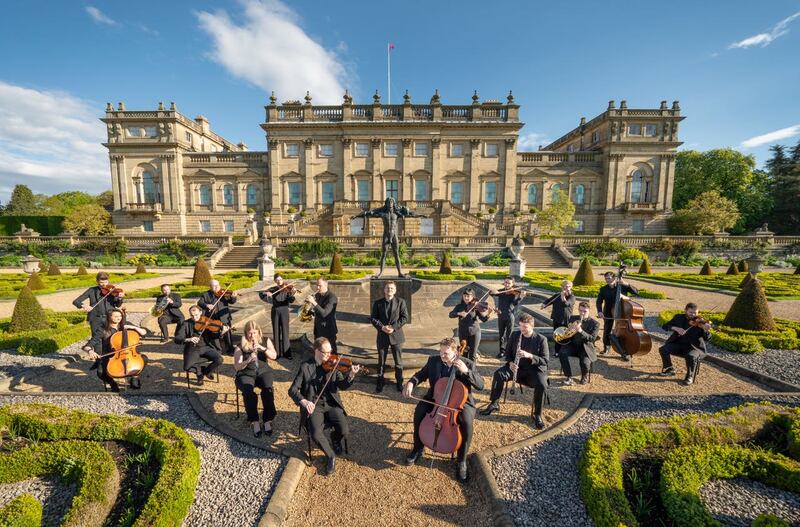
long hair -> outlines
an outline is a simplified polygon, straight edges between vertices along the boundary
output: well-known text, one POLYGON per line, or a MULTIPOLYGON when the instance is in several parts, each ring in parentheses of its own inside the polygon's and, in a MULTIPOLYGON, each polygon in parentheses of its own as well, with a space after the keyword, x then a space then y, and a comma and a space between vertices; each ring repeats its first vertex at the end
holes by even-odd
POLYGON ((112 324, 111 318, 112 314, 117 313, 121 313, 122 317, 120 324, 120 329, 124 328, 126 321, 125 313, 122 309, 114 308, 107 312, 106 319, 103 329, 103 334, 104 338, 108 338, 112 333, 112 324))
POLYGON ((253 352, 256 344, 262 344, 263 336, 261 328, 256 322, 251 320, 247 322, 244 328, 243 335, 241 341, 240 348, 245 352, 253 352), (250 341, 248 340, 247 336, 252 329, 256 329, 256 336, 254 344, 251 345, 250 341))

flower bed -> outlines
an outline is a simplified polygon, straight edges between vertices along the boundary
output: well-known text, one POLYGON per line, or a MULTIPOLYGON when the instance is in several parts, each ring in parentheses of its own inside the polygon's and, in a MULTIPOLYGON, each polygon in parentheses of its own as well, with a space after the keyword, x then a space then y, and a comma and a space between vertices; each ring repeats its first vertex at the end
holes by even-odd
MULTIPOLYGON (((690 273, 667 272, 647 275, 640 275, 632 272, 629 276, 637 279, 687 285, 714 290, 740 291, 739 285, 744 278, 744 274, 736 275, 719 274, 705 275, 690 273)), ((769 298, 780 299, 800 298, 800 276, 787 273, 777 273, 766 272, 758 274, 758 278, 764 288, 766 294, 769 298)))
MULTIPOLYGON (((96 285, 95 274, 79 275, 65 273, 60 275, 50 276, 43 274, 39 275, 46 288, 32 291, 37 295, 47 294, 66 289, 77 288, 86 288, 96 285)), ((0 278, 0 298, 16 298, 19 292, 27 283, 30 275, 26 273, 1 273, 0 278)), ((138 274, 126 273, 109 273, 110 283, 115 284, 127 281, 158 277, 160 273, 142 273, 138 274)))
MULTIPOLYGON (((525 280, 530 286, 555 292, 561 291, 561 282, 565 280, 572 280, 572 276, 558 273, 544 271, 526 273, 525 280)), ((600 287, 605 284, 599 282, 592 285, 578 286, 573 286, 573 291, 577 296, 584 297, 597 297, 600 287)), ((666 295, 662 292, 652 291, 642 288, 637 296, 641 298, 658 299, 665 299, 666 295)))
POLYGON ((15 349, 20 353, 27 355, 37 355, 54 352, 77 341, 90 338, 91 330, 86 322, 86 313, 82 311, 73 311, 56 313, 48 310, 47 317, 51 328, 19 333, 8 333, 11 318, 0 319, 0 350, 15 349))

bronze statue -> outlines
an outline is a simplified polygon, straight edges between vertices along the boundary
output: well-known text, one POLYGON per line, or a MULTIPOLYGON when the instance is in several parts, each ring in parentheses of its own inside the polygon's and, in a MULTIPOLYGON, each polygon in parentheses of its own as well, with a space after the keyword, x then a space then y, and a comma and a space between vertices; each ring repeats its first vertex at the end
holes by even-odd
POLYGON ((351 218, 352 219, 357 218, 378 217, 383 220, 384 230, 382 239, 382 243, 380 263, 380 270, 376 278, 379 278, 383 274, 387 252, 387 248, 391 246, 395 261, 399 277, 406 277, 401 270, 399 250, 399 235, 398 222, 401 217, 415 217, 424 218, 427 216, 421 215, 417 215, 405 206, 397 206, 393 197, 386 198, 384 206, 374 209, 365 211, 351 218))

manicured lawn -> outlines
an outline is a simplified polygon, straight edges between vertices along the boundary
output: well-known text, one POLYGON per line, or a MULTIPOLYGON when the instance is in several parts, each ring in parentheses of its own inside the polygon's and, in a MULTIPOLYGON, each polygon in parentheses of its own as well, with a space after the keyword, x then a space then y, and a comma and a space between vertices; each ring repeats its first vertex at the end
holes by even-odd
MULTIPOLYGON (((673 284, 686 285, 714 290, 724 290, 736 292, 740 291, 739 285, 745 277, 744 273, 733 275, 722 274, 704 275, 693 273, 665 272, 667 273, 656 273, 649 275, 642 275, 635 273, 628 275, 632 278, 673 284)), ((785 273, 764 272, 757 275, 768 297, 776 299, 800 299, 800 275, 785 273)))
MULTIPOLYGON (((532 286, 538 288, 556 292, 561 290, 561 282, 564 280, 573 280, 573 275, 571 275, 543 271, 526 273, 525 280, 532 286)), ((589 286, 574 286, 573 290, 576 295, 582 297, 596 297, 600 288, 605 282, 599 281, 589 286)), ((665 299, 666 295, 661 292, 651 291, 644 288, 640 288, 638 296, 642 298, 659 299, 665 299)))
MULTIPOLYGON (((37 295, 48 294, 67 289, 78 288, 87 288, 96 284, 95 274, 79 275, 65 273, 57 276, 39 275, 46 288, 32 291, 37 295)), ((19 291, 28 283, 29 275, 25 273, 1 273, 0 278, 0 299, 17 298, 19 291)), ((159 277, 160 273, 144 273, 140 274, 126 273, 110 273, 110 283, 116 285, 127 281, 159 277)))

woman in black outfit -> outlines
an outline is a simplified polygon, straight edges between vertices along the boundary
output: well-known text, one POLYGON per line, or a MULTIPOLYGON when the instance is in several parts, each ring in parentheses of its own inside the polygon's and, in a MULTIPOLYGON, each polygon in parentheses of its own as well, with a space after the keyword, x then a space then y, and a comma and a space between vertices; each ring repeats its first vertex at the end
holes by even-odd
POLYGON ((458 318, 458 339, 467 341, 468 347, 466 353, 467 358, 473 362, 477 362, 478 353, 481 337, 481 330, 480 323, 488 321, 489 315, 489 310, 478 311, 477 307, 472 307, 471 303, 475 298, 473 289, 469 288, 462 293, 462 302, 457 305, 449 314, 449 318, 458 318))
MULTIPOLYGON (((107 364, 113 356, 114 351, 111 346, 110 341, 112 336, 119 331, 130 329, 135 331, 142 336, 146 335, 146 330, 140 327, 126 322, 123 310, 113 308, 107 314, 106 321, 103 327, 101 346, 101 354, 99 355, 93 350, 88 351, 89 359, 95 360, 95 364, 91 369, 97 369, 97 375, 104 383, 109 384, 112 392, 120 392, 119 386, 115 379, 110 376, 107 371, 107 364)), ((142 386, 139 377, 129 377, 128 381, 131 388, 138 389, 142 386)))
POLYGON ((244 334, 240 345, 234 347, 234 367, 236 371, 235 384, 242 393, 248 420, 252 426, 254 436, 258 438, 262 433, 258 412, 258 399, 255 393, 255 387, 260 388, 263 411, 263 432, 268 435, 272 434, 272 421, 277 414, 274 401, 272 370, 268 367, 268 360, 277 360, 277 353, 272 341, 268 338, 265 346, 262 345, 262 331, 255 321, 250 321, 245 325, 244 334))

